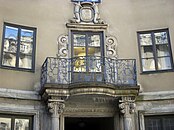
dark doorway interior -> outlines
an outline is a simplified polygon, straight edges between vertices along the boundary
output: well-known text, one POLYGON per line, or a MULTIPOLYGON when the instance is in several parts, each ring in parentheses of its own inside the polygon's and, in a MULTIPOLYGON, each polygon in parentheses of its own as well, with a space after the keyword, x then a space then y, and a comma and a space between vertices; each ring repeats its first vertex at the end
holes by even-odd
POLYGON ((112 117, 92 118, 78 118, 70 117, 66 117, 65 120, 65 130, 114 130, 114 119, 112 117))

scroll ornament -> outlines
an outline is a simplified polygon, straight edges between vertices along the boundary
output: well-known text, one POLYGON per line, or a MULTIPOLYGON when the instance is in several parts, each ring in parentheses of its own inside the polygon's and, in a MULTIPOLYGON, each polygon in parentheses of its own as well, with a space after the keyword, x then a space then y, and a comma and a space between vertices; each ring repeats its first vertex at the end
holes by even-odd
POLYGON ((49 112, 55 115, 59 115, 63 113, 65 106, 65 104, 64 103, 56 102, 51 102, 47 104, 49 105, 48 106, 49 112))
POLYGON ((61 35, 60 37, 59 35, 57 42, 58 40, 58 52, 57 56, 60 58, 67 58, 68 56, 68 36, 66 35, 61 35))
POLYGON ((116 38, 113 36, 107 36, 106 39, 106 56, 112 58, 116 59, 118 57, 117 52, 117 43, 118 43, 116 38))

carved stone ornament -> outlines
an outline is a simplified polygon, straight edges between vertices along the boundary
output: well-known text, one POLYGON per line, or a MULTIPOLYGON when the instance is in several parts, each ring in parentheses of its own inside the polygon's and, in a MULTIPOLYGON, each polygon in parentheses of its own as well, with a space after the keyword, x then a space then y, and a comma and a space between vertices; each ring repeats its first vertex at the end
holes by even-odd
POLYGON ((49 103, 48 104, 48 108, 50 113, 54 115, 57 115, 58 116, 63 113, 65 106, 65 104, 61 102, 51 102, 49 103))
POLYGON ((68 36, 66 35, 60 35, 57 40, 58 44, 58 52, 57 56, 60 58, 67 58, 68 56, 68 36))
POLYGON ((106 39, 106 56, 111 58, 115 58, 114 59, 118 57, 117 52, 117 43, 118 43, 117 39, 113 36, 107 36, 106 39))
POLYGON ((72 23, 77 23, 86 22, 90 23, 89 22, 97 24, 102 24, 104 23, 103 20, 100 19, 99 12, 98 3, 92 2, 74 2, 74 18, 69 21, 72 23))
POLYGON ((123 97, 121 98, 123 99, 118 101, 120 102, 119 107, 122 114, 123 112, 124 116, 128 116, 133 113, 135 112, 136 104, 135 105, 135 100, 131 100, 133 99, 130 97, 123 97))

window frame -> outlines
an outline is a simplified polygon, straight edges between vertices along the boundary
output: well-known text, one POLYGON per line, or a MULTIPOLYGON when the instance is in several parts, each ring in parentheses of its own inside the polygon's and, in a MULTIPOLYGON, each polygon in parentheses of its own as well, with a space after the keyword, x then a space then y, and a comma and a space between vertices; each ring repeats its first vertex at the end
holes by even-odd
MULTIPOLYGON (((141 66, 140 69, 142 74, 151 73, 166 72, 170 72, 174 71, 173 59, 172 52, 171 44, 170 39, 169 29, 168 28, 164 28, 164 29, 151 30, 145 31, 139 31, 137 32, 138 46, 139 53, 140 65, 141 66), (157 58, 158 59, 156 48, 155 41, 155 37, 154 33, 159 33, 161 32, 165 32, 167 33, 167 37, 168 43, 167 42, 168 47, 168 51, 169 55, 168 57, 170 57, 171 67, 171 69, 158 69, 157 60, 158 62, 157 58), (151 35, 152 45, 152 49, 153 49, 152 53, 154 58, 155 66, 155 70, 151 70, 143 71, 143 66, 142 59, 146 59, 147 58, 143 58, 142 55, 141 49, 140 36, 142 34, 149 34, 151 35)), ((165 57, 164 55, 163 57, 165 57)))
POLYGON ((147 120, 152 119, 159 119, 160 121, 160 126, 159 127, 163 130, 165 130, 166 124, 164 121, 165 119, 174 118, 174 115, 147 115, 149 116, 144 116, 144 125, 145 123, 144 127, 145 125, 145 130, 146 130, 147 126, 148 128, 147 120))
POLYGON ((11 129, 14 130, 15 124, 15 119, 28 119, 29 121, 29 130, 33 130, 33 120, 34 122, 33 117, 32 115, 17 115, 13 114, 15 115, 4 114, 0 114, 0 118, 7 118, 11 119, 11 129))
POLYGON ((36 45, 36 37, 37 29, 35 27, 31 27, 15 24, 4 22, 3 29, 2 43, 1 48, 1 58, 0 63, 1 61, 0 66, 1 68, 6 69, 17 70, 22 71, 35 72, 35 61, 36 45), (15 57, 16 55, 16 63, 14 67, 12 66, 7 66, 2 64, 3 60, 4 44, 5 38, 6 26, 8 26, 13 27, 18 29, 17 32, 17 49, 15 57), (29 68, 22 68, 19 66, 20 50, 21 35, 21 31, 22 29, 31 30, 33 31, 33 41, 31 59, 32 57, 31 69, 29 68))

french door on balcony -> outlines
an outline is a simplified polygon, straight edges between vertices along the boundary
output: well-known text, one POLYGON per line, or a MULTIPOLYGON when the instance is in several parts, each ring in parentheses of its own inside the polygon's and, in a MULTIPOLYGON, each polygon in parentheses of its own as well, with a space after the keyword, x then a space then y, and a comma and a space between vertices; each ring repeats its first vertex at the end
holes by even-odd
POLYGON ((101 81, 103 80, 102 71, 103 67, 102 66, 104 61, 103 60, 103 46, 102 33, 100 32, 72 32, 72 82, 87 81, 95 81, 99 80, 101 81))

